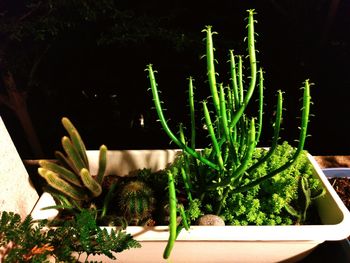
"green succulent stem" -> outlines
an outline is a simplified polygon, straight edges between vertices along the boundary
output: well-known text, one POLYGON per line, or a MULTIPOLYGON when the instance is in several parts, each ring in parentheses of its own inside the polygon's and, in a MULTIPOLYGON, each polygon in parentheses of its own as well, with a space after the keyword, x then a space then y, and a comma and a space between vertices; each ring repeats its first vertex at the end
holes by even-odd
POLYGON ((62 166, 59 165, 53 162, 44 160, 40 160, 39 163, 40 166, 57 174, 63 179, 77 186, 81 187, 83 186, 81 181, 79 177, 76 174, 62 166))
POLYGON ((213 145, 214 151, 217 157, 218 164, 220 168, 220 170, 225 170, 224 164, 221 153, 220 147, 218 142, 216 136, 211 119, 207 105, 208 104, 204 101, 202 102, 203 108, 204 116, 207 128, 213 145))
POLYGON ((46 180, 49 185, 65 194, 66 195, 76 200, 82 200, 86 199, 86 195, 82 189, 74 186, 70 184, 66 181, 62 179, 55 173, 51 171, 47 170, 43 168, 38 168, 38 173, 46 180))
POLYGON ((253 153, 256 147, 255 134, 255 122, 253 118, 250 123, 250 129, 248 143, 248 147, 245 152, 244 156, 241 163, 238 167, 237 169, 232 172, 232 176, 227 177, 223 179, 219 182, 212 185, 208 187, 209 190, 213 190, 218 188, 219 187, 226 187, 231 184, 238 180, 246 171, 249 166, 249 162, 251 161, 253 153))
POLYGON ((246 185, 233 190, 233 192, 242 192, 262 183, 264 181, 287 169, 293 164, 303 151, 307 134, 308 123, 309 121, 311 99, 310 92, 310 87, 309 80, 306 80, 304 84, 303 102, 301 123, 300 132, 298 143, 296 150, 291 159, 290 159, 283 165, 275 170, 264 176, 246 185))
POLYGON ((192 149, 196 149, 196 131, 195 114, 195 110, 194 97, 194 93, 193 80, 191 76, 189 79, 189 104, 190 112, 191 130, 191 147, 192 149))
MULTIPOLYGON (((254 26, 254 17, 253 19, 254 10, 248 10, 249 15, 248 18, 248 49, 250 65, 250 82, 249 87, 246 94, 245 93, 244 99, 242 102, 242 104, 238 109, 232 120, 231 124, 231 128, 234 127, 242 116, 253 94, 256 85, 257 73, 257 66, 255 45, 254 26)), ((242 69, 242 66, 238 67, 242 69)), ((243 93, 243 89, 239 89, 242 91, 243 93)), ((242 75, 241 73, 240 76, 242 75)))
POLYGON ((238 55, 238 76, 239 90, 238 88, 239 94, 238 92, 239 98, 239 105, 241 106, 243 103, 244 99, 244 95, 243 78, 243 67, 242 56, 240 55, 238 55))
POLYGON ((169 195, 169 212, 170 216, 169 231, 169 237, 168 242, 163 254, 163 258, 165 259, 169 258, 171 252, 175 243, 175 242, 177 235, 177 203, 175 186, 174 179, 173 175, 171 171, 167 171, 168 177, 168 183, 169 191, 168 189, 169 195))
MULTIPOLYGON (((181 167, 181 175, 185 186, 185 190, 187 195, 188 200, 192 201, 191 188, 191 184, 189 175, 185 169, 189 161, 188 158, 190 156, 185 155, 184 157, 184 161, 187 163, 181 167)), ((180 135, 180 139, 183 144, 186 144, 183 130, 183 126, 181 123, 180 126, 179 131, 180 135)))
POLYGON ((80 171, 80 175, 82 179, 83 183, 90 191, 94 197, 95 197, 99 196, 102 192, 102 188, 100 184, 92 177, 88 169, 84 168, 80 171))
POLYGON ((227 110, 226 106, 227 102, 223 86, 222 82, 221 84, 219 84, 220 95, 219 97, 220 101, 220 105, 221 111, 220 120, 226 139, 232 147, 233 145, 229 125, 228 123, 227 110))
POLYGON ((106 169, 107 163, 107 152, 108 150, 106 146, 105 145, 101 145, 99 151, 99 165, 98 172, 96 178, 97 182, 100 184, 102 184, 104 176, 105 176, 106 169))
POLYGON ((276 111, 276 115, 274 123, 274 132, 272 141, 267 153, 254 164, 250 167, 247 169, 247 173, 251 173, 253 171, 270 158, 275 151, 276 148, 278 144, 279 139, 279 135, 281 127, 282 114, 283 106, 283 100, 282 93, 280 90, 278 91, 276 111))
POLYGON ((70 139, 66 136, 65 135, 62 139, 62 145, 64 150, 68 157, 71 168, 77 173, 78 173, 82 170, 80 169, 86 168, 86 167, 81 157, 78 153, 78 151, 74 147, 70 139))
POLYGON ((189 154, 200 161, 206 164, 210 167, 216 170, 219 170, 219 166, 203 157, 194 149, 191 148, 181 142, 174 134, 169 127, 163 113, 163 111, 158 93, 157 84, 155 78, 153 69, 151 64, 149 64, 147 68, 148 72, 149 72, 149 76, 151 87, 153 98, 158 116, 161 124, 164 130, 175 144, 189 154))
POLYGON ((260 67, 259 74, 259 97, 258 102, 259 100, 258 118, 257 132, 256 139, 257 143, 259 142, 261 133, 262 133, 263 117, 263 84, 264 79, 263 76, 263 71, 260 67))
POLYGON ((64 127, 72 140, 74 146, 77 151, 82 159, 83 159, 85 166, 85 167, 89 167, 89 164, 88 159, 86 153, 86 148, 84 143, 76 128, 75 127, 69 119, 65 117, 63 117, 61 121, 64 127))
POLYGON ((207 69, 207 76, 208 74, 209 85, 213 101, 215 108, 217 114, 220 115, 220 111, 219 97, 217 89, 216 76, 215 65, 214 50, 212 36, 217 33, 211 31, 212 26, 206 26, 206 27, 203 31, 207 34, 206 41, 206 45, 207 51, 206 49, 207 69))
POLYGON ((238 89, 237 74, 237 66, 235 60, 235 56, 232 50, 229 51, 230 57, 230 67, 231 77, 233 96, 234 100, 233 103, 234 103, 232 108, 235 110, 239 107, 240 103, 239 88, 238 89))

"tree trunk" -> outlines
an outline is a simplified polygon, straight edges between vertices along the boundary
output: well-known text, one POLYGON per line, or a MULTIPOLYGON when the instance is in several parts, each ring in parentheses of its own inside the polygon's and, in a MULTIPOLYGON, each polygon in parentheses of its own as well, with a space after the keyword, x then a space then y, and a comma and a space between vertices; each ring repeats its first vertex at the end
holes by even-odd
POLYGON ((24 130, 28 142, 35 157, 36 158, 42 158, 44 155, 41 145, 39 141, 32 122, 30 115, 29 116, 26 100, 26 96, 25 92, 18 90, 15 83, 12 73, 8 71, 3 76, 3 80, 5 87, 7 91, 7 95, 0 95, 0 102, 8 107, 14 111, 20 122, 24 130))

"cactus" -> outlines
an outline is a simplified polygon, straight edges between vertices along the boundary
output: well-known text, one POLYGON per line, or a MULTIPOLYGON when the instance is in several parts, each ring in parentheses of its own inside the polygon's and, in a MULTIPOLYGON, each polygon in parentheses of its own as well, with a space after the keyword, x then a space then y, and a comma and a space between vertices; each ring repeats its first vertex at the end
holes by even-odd
POLYGON ((150 217, 152 212, 154 209, 155 200, 154 198, 152 189, 143 182, 138 180, 134 180, 136 181, 131 181, 125 184, 125 185, 122 189, 120 196, 120 207, 124 215, 129 222, 136 224, 138 224, 144 221, 150 217))
POLYGON ((60 175, 44 168, 38 168, 38 171, 41 176, 46 179, 46 181, 50 183, 53 187, 66 195, 76 200, 83 200, 87 198, 87 197, 82 188, 77 187, 71 184, 60 177, 60 175))
MULTIPOLYGON (((211 190, 242 192, 268 179, 291 166, 303 150, 307 133, 310 104, 310 85, 308 80, 305 81, 300 132, 297 150, 293 157, 277 169, 246 185, 242 184, 244 174, 254 170, 272 155, 278 143, 282 113, 283 101, 282 92, 278 90, 276 114, 272 144, 266 155, 254 165, 251 164, 252 155, 257 146, 262 128, 263 82, 263 69, 257 70, 257 63, 255 53, 254 10, 248 10, 248 46, 250 70, 246 92, 243 88, 241 56, 238 56, 240 62, 236 66, 234 53, 230 50, 230 58, 232 86, 225 86, 221 83, 217 85, 215 66, 214 50, 212 37, 214 33, 209 25, 202 31, 206 33, 206 44, 207 72, 212 101, 203 101, 202 106, 205 124, 211 141, 210 156, 205 156, 193 148, 195 137, 192 131, 190 144, 178 137, 170 128, 164 115, 154 71, 151 63, 147 68, 154 103, 161 125, 172 141, 188 155, 199 161, 217 174, 205 182, 200 190, 203 194, 211 190), (259 107, 257 116, 250 116, 246 111, 255 90, 259 81, 258 97, 259 107), (211 103, 213 110, 208 109, 211 103)), ((194 127, 193 109, 193 95, 189 101, 191 117, 191 127, 194 127)), ((193 94, 192 79, 190 77, 189 93, 193 94)), ((225 195, 220 199, 224 203, 225 195)))
MULTIPOLYGON (((268 160, 275 151, 279 141, 279 136, 282 117, 283 101, 282 91, 277 92, 276 115, 273 126, 274 131, 271 145, 268 151, 255 163, 251 160, 261 137, 263 118, 263 95, 264 81, 262 68, 258 69, 256 56, 254 22, 254 10, 248 10, 247 45, 250 71, 246 81, 243 80, 243 67, 242 56, 236 56, 232 50, 229 54, 231 79, 228 84, 219 83, 217 79, 219 75, 215 69, 215 63, 213 37, 214 33, 209 25, 203 31, 206 35, 206 53, 207 73, 210 95, 207 100, 201 102, 204 123, 210 140, 210 145, 202 151, 197 151, 195 147, 196 133, 194 129, 195 125, 195 110, 193 90, 193 78, 189 77, 189 95, 188 104, 190 108, 190 133, 188 142, 181 123, 179 137, 171 128, 164 114, 162 103, 159 97, 158 86, 152 64, 148 65, 146 69, 150 83, 150 88, 158 117, 164 131, 177 146, 182 149, 185 157, 184 165, 187 172, 192 168, 193 174, 189 175, 182 175, 184 187, 188 196, 188 200, 198 197, 200 201, 207 200, 213 208, 215 213, 219 215, 229 195, 246 191, 290 167, 302 153, 307 135, 310 105, 310 85, 309 80, 304 81, 300 131, 297 148, 293 156, 279 167, 260 177, 251 181, 245 180, 244 176, 256 170, 268 160), (256 115, 247 110, 251 103, 253 95, 257 96, 258 104, 256 115)), ((171 237, 168 242, 173 242, 171 237)), ((169 184, 169 192, 171 188, 169 184)))
POLYGON ((75 201, 89 201, 94 198, 100 196, 102 192, 102 185, 106 169, 107 157, 107 148, 105 145, 101 145, 99 151, 99 165, 98 174, 95 176, 91 175, 89 168, 89 164, 84 143, 77 130, 67 117, 62 118, 62 123, 69 135, 62 138, 62 146, 65 152, 56 151, 55 154, 57 162, 42 160, 39 161, 40 168, 38 168, 38 173, 46 180, 49 185, 60 193, 70 198, 75 201))

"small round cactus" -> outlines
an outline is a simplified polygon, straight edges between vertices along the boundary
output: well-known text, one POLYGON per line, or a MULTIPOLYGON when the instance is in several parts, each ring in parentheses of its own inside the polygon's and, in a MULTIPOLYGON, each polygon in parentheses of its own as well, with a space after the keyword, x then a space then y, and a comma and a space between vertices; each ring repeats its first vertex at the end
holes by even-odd
POLYGON ((151 214, 154 210, 154 205, 155 201, 152 189, 143 182, 138 180, 132 181, 127 183, 123 188, 121 192, 120 201, 120 207, 126 219, 132 223, 137 225, 151 217, 151 214))

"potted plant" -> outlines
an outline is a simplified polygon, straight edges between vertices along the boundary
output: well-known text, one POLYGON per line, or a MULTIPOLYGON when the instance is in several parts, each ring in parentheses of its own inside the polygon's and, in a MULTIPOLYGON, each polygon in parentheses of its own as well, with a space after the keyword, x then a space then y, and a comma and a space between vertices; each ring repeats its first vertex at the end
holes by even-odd
POLYGON ((335 167, 333 168, 324 168, 322 169, 325 174, 329 180, 332 186, 335 190, 349 211, 350 209, 350 168, 348 167, 335 167))
POLYGON ((147 67, 155 107, 163 129, 181 150, 108 151, 104 145, 98 151, 86 151, 79 134, 71 122, 65 117, 62 121, 69 135, 61 140, 65 154, 57 153, 58 163, 40 161, 39 173, 49 183, 50 199, 40 199, 32 215, 36 218, 42 218, 41 212, 49 213, 53 218, 60 211, 58 219, 82 209, 93 210, 97 220, 107 225, 119 226, 129 224, 125 230, 141 243, 142 248, 123 252, 117 258, 122 262, 160 262, 169 257, 175 262, 255 262, 257 257, 265 262, 294 261, 303 257, 323 241, 343 239, 348 235, 350 220, 349 213, 339 199, 314 159, 304 151, 310 105, 310 84, 308 80, 304 82, 300 132, 297 148, 278 141, 282 114, 282 92, 278 91, 273 140, 269 148, 257 148, 262 131, 263 117, 263 70, 258 70, 255 52, 254 10, 248 10, 248 45, 250 72, 248 88, 244 89, 242 57, 237 57, 230 51, 231 85, 217 84, 213 43, 211 27, 205 27, 207 71, 211 97, 201 103, 201 110, 194 104, 193 79, 189 77, 190 140, 186 139, 183 125, 179 125, 179 135, 173 132, 165 118, 152 65, 147 67), (195 116, 203 113, 204 125, 210 139, 210 145, 200 150, 196 149, 196 129, 198 122, 195 116), (258 85, 258 114, 251 116, 251 101, 258 85), (195 225, 198 221, 203 222, 207 225, 195 225), (214 221, 220 225, 210 226, 214 221))

